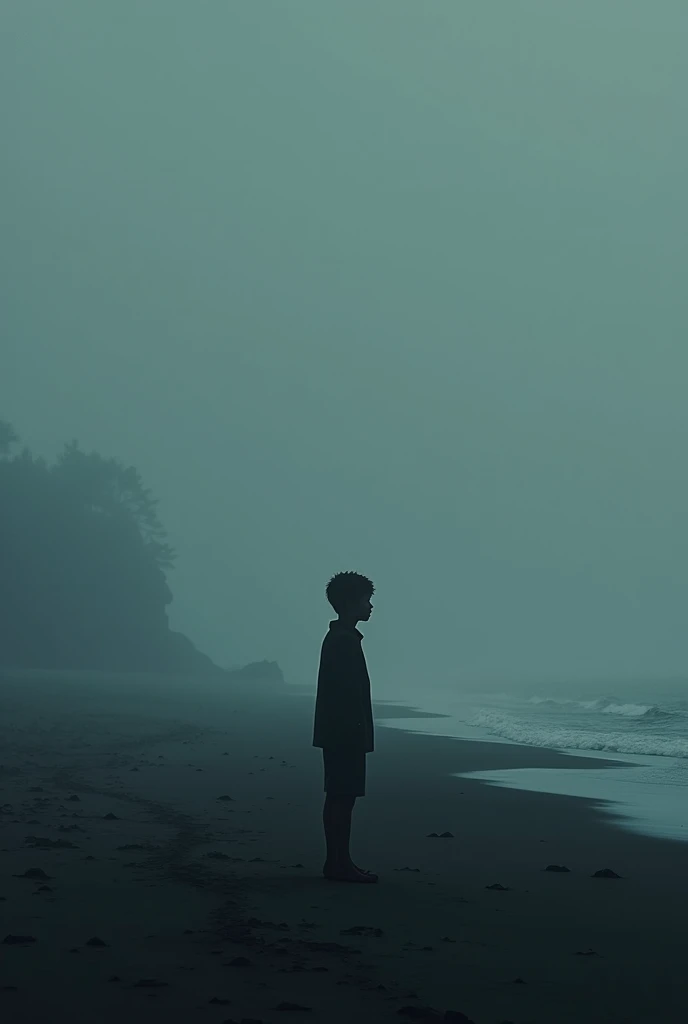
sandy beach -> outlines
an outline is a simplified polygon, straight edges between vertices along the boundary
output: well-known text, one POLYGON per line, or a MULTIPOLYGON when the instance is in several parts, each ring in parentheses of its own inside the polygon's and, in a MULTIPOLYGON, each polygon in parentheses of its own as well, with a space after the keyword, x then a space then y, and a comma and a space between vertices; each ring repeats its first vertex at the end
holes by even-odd
POLYGON ((163 677, 30 676, 0 681, 0 1017, 14 1024, 61 1018, 77 1024, 156 1021, 263 1022, 306 1020, 329 1022, 426 1020, 526 1024, 670 1024, 688 1019, 684 926, 688 909, 684 844, 627 833, 592 801, 498 788, 453 773, 517 767, 565 767, 575 760, 552 751, 497 743, 476 743, 383 728, 389 705, 377 705, 376 751, 369 759, 368 794, 355 808, 352 850, 355 861, 381 874, 377 887, 329 884, 319 876, 323 858, 321 753, 311 747, 312 696, 233 693, 220 685, 163 677), (622 877, 592 877, 605 868, 622 877))

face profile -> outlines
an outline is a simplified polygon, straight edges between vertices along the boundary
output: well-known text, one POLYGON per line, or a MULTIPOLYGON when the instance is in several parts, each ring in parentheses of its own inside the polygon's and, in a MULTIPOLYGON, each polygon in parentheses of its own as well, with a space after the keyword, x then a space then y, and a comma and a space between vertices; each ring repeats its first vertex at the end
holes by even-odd
POLYGON ((375 588, 371 580, 367 577, 355 572, 340 572, 331 578, 326 588, 326 597, 341 620, 353 625, 360 621, 369 621, 372 614, 373 608, 371 601, 375 588))

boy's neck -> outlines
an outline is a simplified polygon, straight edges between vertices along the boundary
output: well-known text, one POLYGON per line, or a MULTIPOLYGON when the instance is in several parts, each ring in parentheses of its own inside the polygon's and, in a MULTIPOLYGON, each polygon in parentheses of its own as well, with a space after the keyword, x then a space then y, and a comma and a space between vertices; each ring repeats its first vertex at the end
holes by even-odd
POLYGON ((339 615, 337 621, 343 626, 347 628, 355 628, 359 620, 353 617, 339 615))

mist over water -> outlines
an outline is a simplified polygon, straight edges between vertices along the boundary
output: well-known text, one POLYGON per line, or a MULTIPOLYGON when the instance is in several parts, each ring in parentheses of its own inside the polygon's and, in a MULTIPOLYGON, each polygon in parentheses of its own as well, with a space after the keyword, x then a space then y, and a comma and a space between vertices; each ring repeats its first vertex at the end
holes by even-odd
POLYGON ((682 674, 688 585, 684 525, 688 518, 686 290, 686 5, 624 3, 621 36, 618 5, 585 0, 570 4, 363 3, 193 4, 173 0, 103 5, 25 2, 3 5, 0 56, 4 129, 0 412, 35 453, 52 460, 69 440, 139 469, 178 557, 169 577, 172 623, 223 666, 274 658, 293 682, 312 680, 329 611, 322 590, 333 571, 356 568, 377 582, 376 611, 365 638, 375 688, 391 694, 399 679, 425 693, 438 681, 527 678, 545 696, 552 680, 682 674))
POLYGON ((688 0, 111 0, 8 0, 0 5, 0 764, 2 1006, 8 1021, 53 1020, 63 1002, 74 1024, 174 1024, 198 1019, 275 1020, 275 1014, 345 1024, 415 1017, 438 1020, 684 1024, 688 1019, 685 857, 688 834, 688 286, 688 0), (320 677, 323 737, 312 716, 321 645, 335 612, 325 599, 327 580, 349 570, 373 581, 373 617, 360 623, 375 712, 375 749, 370 751, 368 681, 350 631, 320 677))
MULTIPOLYGON (((124 559, 100 536, 101 596, 81 607, 92 647, 79 643, 71 604, 50 620, 60 573, 41 571, 39 540, 28 542, 46 628, 41 668, 59 648, 64 663, 92 668, 104 650, 114 666, 124 647, 106 624, 117 618, 139 665, 199 661, 181 632, 222 666, 278 661, 289 683, 314 685, 320 641, 332 614, 322 595, 329 575, 344 568, 363 571, 376 583, 375 611, 364 640, 376 697, 449 709, 451 727, 497 741, 683 762, 688 756, 687 706, 680 681, 661 694, 653 680, 686 678, 688 472, 685 463, 688 304, 683 280, 688 232, 685 38, 688 12, 682 4, 625 4, 621 46, 617 7, 588 0, 571 5, 363 4, 229 4, 201 9, 175 0, 109 12, 87 4, 5 5, 0 38, 6 154, 3 165, 4 227, 1 253, 3 324, 0 418, 34 454, 33 475, 45 492, 66 475, 109 475, 161 538, 153 572, 135 555, 135 532, 119 540, 124 559), (126 597, 125 578, 137 592, 142 613, 126 597)), ((56 518, 46 496, 34 523, 35 538, 53 537, 85 580, 93 568, 72 517, 56 518)), ((22 536, 38 483, 22 484, 21 457, 5 468, 22 536)), ((27 666, 34 645, 29 617, 14 630, 27 666)))

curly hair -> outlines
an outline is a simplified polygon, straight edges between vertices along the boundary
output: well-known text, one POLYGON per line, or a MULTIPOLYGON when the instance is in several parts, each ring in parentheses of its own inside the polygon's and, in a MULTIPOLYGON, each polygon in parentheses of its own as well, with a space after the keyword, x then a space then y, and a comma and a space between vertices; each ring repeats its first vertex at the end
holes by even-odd
POLYGON ((327 600, 338 614, 344 611, 349 604, 365 597, 371 597, 375 590, 374 584, 367 577, 356 572, 347 571, 335 574, 329 581, 325 591, 327 600))

